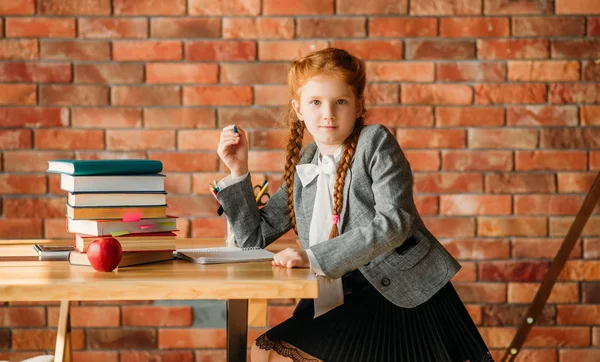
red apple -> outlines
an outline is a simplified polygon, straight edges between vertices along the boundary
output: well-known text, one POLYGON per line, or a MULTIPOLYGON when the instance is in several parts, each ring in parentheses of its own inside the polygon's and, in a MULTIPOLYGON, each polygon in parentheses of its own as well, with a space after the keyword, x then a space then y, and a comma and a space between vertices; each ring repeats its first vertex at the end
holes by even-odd
POLYGON ((111 237, 102 237, 93 241, 88 248, 87 253, 88 259, 95 270, 109 272, 116 268, 121 260, 122 256, 122 248, 118 240, 111 237))

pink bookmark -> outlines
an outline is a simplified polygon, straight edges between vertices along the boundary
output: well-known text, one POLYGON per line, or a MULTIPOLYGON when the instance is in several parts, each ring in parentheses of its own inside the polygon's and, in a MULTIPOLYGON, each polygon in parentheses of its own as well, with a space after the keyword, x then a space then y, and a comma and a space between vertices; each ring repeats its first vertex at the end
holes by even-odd
POLYGON ((122 223, 123 222, 136 222, 140 221, 142 214, 141 212, 126 212, 123 217, 122 223))

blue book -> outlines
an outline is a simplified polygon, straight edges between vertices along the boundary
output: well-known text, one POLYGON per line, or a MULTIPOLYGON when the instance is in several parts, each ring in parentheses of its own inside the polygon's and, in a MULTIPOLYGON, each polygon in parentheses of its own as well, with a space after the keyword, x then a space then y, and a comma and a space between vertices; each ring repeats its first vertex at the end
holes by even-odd
POLYGON ((76 176, 109 175, 126 175, 153 174, 162 172, 162 162, 157 160, 135 159, 114 159, 110 160, 50 160, 47 172, 58 173, 76 176))

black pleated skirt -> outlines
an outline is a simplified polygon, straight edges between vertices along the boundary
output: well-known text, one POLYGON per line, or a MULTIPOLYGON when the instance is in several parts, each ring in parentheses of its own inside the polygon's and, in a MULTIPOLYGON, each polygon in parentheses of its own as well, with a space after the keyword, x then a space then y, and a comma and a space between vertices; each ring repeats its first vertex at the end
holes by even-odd
POLYGON ((472 362, 493 361, 490 353, 465 307, 450 281, 426 302, 414 308, 402 308, 391 303, 369 284, 359 271, 355 270, 343 277, 345 297, 344 304, 315 319, 313 300, 301 300, 292 317, 269 330, 257 339, 256 343, 261 349, 274 351, 295 361, 315 361, 305 356, 308 354, 326 362, 368 362, 388 361, 393 362, 468 361, 472 362))

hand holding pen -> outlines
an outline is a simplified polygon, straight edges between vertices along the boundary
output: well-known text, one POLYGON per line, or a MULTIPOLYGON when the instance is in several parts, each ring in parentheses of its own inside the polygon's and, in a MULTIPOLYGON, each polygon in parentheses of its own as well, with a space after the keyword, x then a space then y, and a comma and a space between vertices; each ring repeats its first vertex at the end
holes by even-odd
POLYGON ((248 141, 244 130, 234 125, 230 125, 222 129, 220 136, 220 140, 217 151, 220 158, 231 171, 231 176, 235 177, 243 175, 248 172, 248 141))

